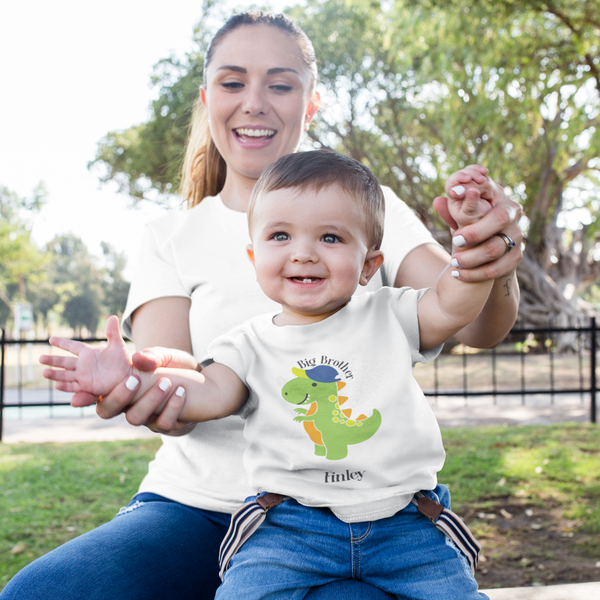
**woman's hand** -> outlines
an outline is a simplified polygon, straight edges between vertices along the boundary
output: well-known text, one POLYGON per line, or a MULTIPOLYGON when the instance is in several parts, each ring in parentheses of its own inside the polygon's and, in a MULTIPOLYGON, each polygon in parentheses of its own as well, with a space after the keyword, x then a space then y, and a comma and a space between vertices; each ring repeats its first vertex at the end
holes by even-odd
MULTIPOLYGON (((172 435, 184 435, 194 429, 195 423, 184 423, 177 421, 185 402, 185 394, 179 395, 182 391, 174 390, 168 379, 163 379, 151 388, 133 404, 131 403, 140 381, 131 377, 119 384, 96 405, 96 412, 101 418, 109 419, 125 411, 127 421, 133 425, 144 425, 154 432, 172 435)), ((136 353, 132 357, 133 366, 141 371, 151 372, 162 367, 200 370, 197 360, 191 355, 183 351, 159 347, 152 347, 136 353)), ((77 393, 72 400, 72 405, 81 406, 90 404, 98 400, 93 397, 89 398, 77 393)))
POLYGON ((523 237, 518 225, 522 212, 520 206, 508 198, 501 187, 492 181, 487 175, 487 169, 478 165, 471 165, 451 175, 445 185, 447 196, 453 199, 463 199, 470 187, 477 187, 482 197, 491 204, 492 209, 477 222, 460 229, 449 214, 447 197, 437 197, 434 201, 434 206, 440 215, 453 230, 453 260, 459 271, 461 281, 474 282, 502 278, 514 273, 522 258, 521 244, 523 237), (506 240, 498 234, 503 234, 516 244, 510 249, 506 240))

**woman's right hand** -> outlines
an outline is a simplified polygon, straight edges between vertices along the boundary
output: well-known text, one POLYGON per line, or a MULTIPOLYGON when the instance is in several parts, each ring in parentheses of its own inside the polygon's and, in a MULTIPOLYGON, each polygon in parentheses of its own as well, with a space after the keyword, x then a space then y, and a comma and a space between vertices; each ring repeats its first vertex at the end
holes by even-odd
MULTIPOLYGON (((131 377, 122 382, 100 400, 83 393, 75 394, 72 400, 72 406, 81 406, 88 405, 96 401, 96 412, 101 418, 109 419, 124 412, 129 423, 136 426, 144 425, 154 432, 176 436, 185 435, 194 428, 195 423, 183 423, 177 420, 185 402, 185 394, 181 396, 177 395, 172 385, 164 385, 170 383, 167 379, 160 380, 133 404, 131 402, 135 395, 137 386, 131 377)), ((133 366, 141 371, 151 372, 162 367, 201 370, 197 360, 187 352, 157 346, 136 353, 132 356, 133 366)))

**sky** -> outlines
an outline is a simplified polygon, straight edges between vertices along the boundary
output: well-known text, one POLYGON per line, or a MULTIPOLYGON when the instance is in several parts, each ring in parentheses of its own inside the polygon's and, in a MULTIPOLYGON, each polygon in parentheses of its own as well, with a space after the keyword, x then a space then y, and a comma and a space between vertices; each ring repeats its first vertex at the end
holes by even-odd
MULTIPOLYGON (((100 241, 105 241, 126 254, 128 261, 126 275, 130 277, 135 266, 145 223, 164 214, 167 209, 144 203, 139 209, 131 209, 128 196, 116 193, 116 186, 110 183, 101 187, 96 176, 87 169, 87 163, 95 157, 97 143, 107 132, 127 128, 148 119, 150 102, 156 96, 149 84, 154 63, 172 53, 180 56, 191 49, 193 27, 201 17, 201 0, 94 0, 7 0, 0 2, 0 184, 23 196, 30 196, 40 181, 44 183, 48 193, 46 205, 33 221, 32 238, 40 246, 59 234, 71 233, 80 236, 92 254, 101 255, 100 241)), ((244 7, 244 3, 229 2, 231 6, 244 7)))

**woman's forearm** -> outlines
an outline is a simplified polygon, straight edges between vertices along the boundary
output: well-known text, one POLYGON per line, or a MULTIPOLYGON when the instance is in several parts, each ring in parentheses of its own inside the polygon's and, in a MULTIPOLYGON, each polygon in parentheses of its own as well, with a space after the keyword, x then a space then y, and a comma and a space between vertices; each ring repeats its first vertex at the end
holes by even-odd
POLYGON ((490 348, 496 346, 506 338, 517 318, 520 294, 516 273, 496 279, 487 301, 478 317, 454 336, 458 340, 465 345, 476 348, 490 348))

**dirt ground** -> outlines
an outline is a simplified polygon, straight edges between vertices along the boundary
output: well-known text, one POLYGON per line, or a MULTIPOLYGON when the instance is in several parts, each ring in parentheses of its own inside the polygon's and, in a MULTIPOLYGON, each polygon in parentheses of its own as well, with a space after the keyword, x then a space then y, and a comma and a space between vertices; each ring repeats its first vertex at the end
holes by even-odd
POLYGON ((482 551, 476 577, 481 588, 511 587, 589 582, 600 581, 600 536, 577 534, 577 522, 568 520, 561 516, 557 508, 548 503, 543 507, 528 505, 525 500, 522 504, 512 498, 505 500, 497 500, 492 505, 486 504, 485 508, 474 506, 461 508, 461 515, 475 534, 482 547, 482 551))

